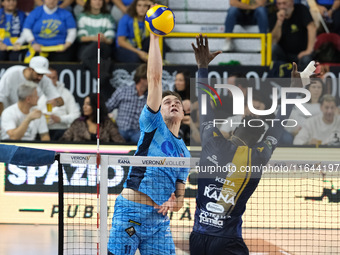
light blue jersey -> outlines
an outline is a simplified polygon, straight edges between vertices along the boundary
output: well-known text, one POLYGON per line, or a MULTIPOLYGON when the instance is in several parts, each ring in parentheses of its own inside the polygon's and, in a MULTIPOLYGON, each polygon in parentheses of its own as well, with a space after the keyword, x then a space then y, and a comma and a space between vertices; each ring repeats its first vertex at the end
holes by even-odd
POLYGON ((109 255, 132 255, 136 253, 137 247, 142 255, 146 254, 149 255, 153 254, 160 255, 175 255, 175 247, 170 228, 170 221, 168 217, 161 214, 152 206, 136 203, 126 199, 120 195, 116 200, 114 212, 115 216, 113 217, 108 246, 109 255))
MULTIPOLYGON (((140 123, 141 135, 138 143, 138 147, 135 156, 141 156, 164 157, 190 157, 190 154, 183 140, 180 138, 172 134, 166 125, 159 110, 158 112, 153 112, 149 107, 145 106, 142 111, 140 118, 140 123)), ((124 185, 125 188, 130 188, 141 192, 149 196, 156 204, 161 205, 169 199, 172 193, 174 193, 176 189, 176 182, 180 182, 185 183, 189 172, 189 168, 180 168, 162 167, 162 162, 151 162, 155 164, 155 167, 130 167, 128 177, 124 185)), ((147 162, 147 157, 144 161, 147 162)))

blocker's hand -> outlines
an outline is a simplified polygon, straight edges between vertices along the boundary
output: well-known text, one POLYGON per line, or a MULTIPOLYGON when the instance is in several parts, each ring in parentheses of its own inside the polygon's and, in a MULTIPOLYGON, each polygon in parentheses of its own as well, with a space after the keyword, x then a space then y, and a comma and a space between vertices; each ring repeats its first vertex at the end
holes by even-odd
POLYGON ((195 55, 196 62, 198 66, 198 68, 207 68, 209 63, 218 55, 221 53, 222 53, 222 51, 218 51, 212 52, 209 51, 208 40, 207 36, 204 36, 204 40, 202 34, 199 34, 199 36, 196 36, 196 42, 197 46, 196 47, 194 43, 192 43, 192 47, 194 51, 195 55))

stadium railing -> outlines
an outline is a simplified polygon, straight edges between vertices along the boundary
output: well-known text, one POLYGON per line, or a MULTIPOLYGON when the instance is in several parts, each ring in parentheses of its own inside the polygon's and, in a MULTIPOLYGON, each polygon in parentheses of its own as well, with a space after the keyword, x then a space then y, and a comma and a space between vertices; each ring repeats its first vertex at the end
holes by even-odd
MULTIPOLYGON (((203 33, 201 34, 206 35, 210 38, 238 38, 255 39, 257 38, 261 40, 261 48, 260 52, 261 56, 261 66, 269 66, 271 62, 272 58, 272 35, 269 33, 265 34, 261 33, 203 33)), ((197 36, 198 34, 197 32, 193 33, 189 32, 188 33, 180 32, 174 32, 160 38, 163 38, 160 41, 161 52, 163 52, 163 48, 164 38, 193 38, 197 36)))

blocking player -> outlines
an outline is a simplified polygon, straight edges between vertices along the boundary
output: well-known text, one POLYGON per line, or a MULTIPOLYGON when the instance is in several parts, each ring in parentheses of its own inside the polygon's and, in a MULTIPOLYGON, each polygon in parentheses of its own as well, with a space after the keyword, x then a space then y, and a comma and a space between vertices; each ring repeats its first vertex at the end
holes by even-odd
MULTIPOLYGON (((170 229, 169 219, 166 215, 167 211, 178 211, 183 205, 185 182, 188 176, 189 168, 167 168, 156 166, 154 167, 131 167, 123 190, 116 200, 108 246, 109 254, 119 255, 124 254, 135 254, 137 247, 141 254, 153 254, 157 255, 170 254, 175 254, 175 248, 170 229)), ((182 139, 178 137, 181 121, 185 117, 180 96, 174 92, 166 91, 162 93, 162 59, 159 46, 159 38, 151 33, 147 71, 148 87, 147 103, 143 109, 140 118, 140 124, 141 134, 135 155, 142 156, 177 157, 191 157, 182 139)))
MULTIPOLYGON (((255 190, 263 172, 241 171, 247 166, 255 166, 266 165, 276 147, 283 128, 277 120, 272 127, 268 129, 261 142, 257 142, 264 133, 264 127, 257 128, 240 125, 234 132, 230 139, 225 139, 219 130, 213 126, 213 111, 209 103, 207 103, 207 114, 203 116, 200 107, 200 113, 202 150, 199 164, 200 168, 205 167, 226 166, 227 172, 204 173, 199 170, 198 177, 198 193, 196 199, 196 210, 193 231, 190 237, 190 253, 194 255, 250 254, 248 249, 242 238, 242 216, 245 210, 247 201, 255 190)), ((197 45, 192 44, 198 67, 198 78, 204 80, 208 75, 208 65, 220 52, 209 53, 208 40, 201 35, 196 40, 197 45)), ((291 87, 302 87, 300 75, 297 71, 297 65, 293 63, 291 87)), ((288 105, 286 116, 290 115, 293 105, 288 105)), ((276 118, 282 120, 284 116, 278 111, 276 118)), ((201 89, 197 98, 201 99, 201 89)), ((296 93, 287 96, 296 97, 296 93)), ((248 124, 248 118, 244 122, 248 124)), ((199 101, 200 106, 203 103, 199 101)))

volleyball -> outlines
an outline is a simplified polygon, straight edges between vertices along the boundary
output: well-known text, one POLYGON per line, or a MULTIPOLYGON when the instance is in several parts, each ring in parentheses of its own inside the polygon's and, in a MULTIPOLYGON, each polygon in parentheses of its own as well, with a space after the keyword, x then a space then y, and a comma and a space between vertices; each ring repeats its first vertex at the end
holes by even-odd
POLYGON ((163 36, 169 34, 173 29, 175 25, 175 18, 174 14, 171 9, 166 6, 162 5, 156 5, 148 10, 146 14, 145 20, 145 24, 149 31, 156 35, 161 36, 163 36))

